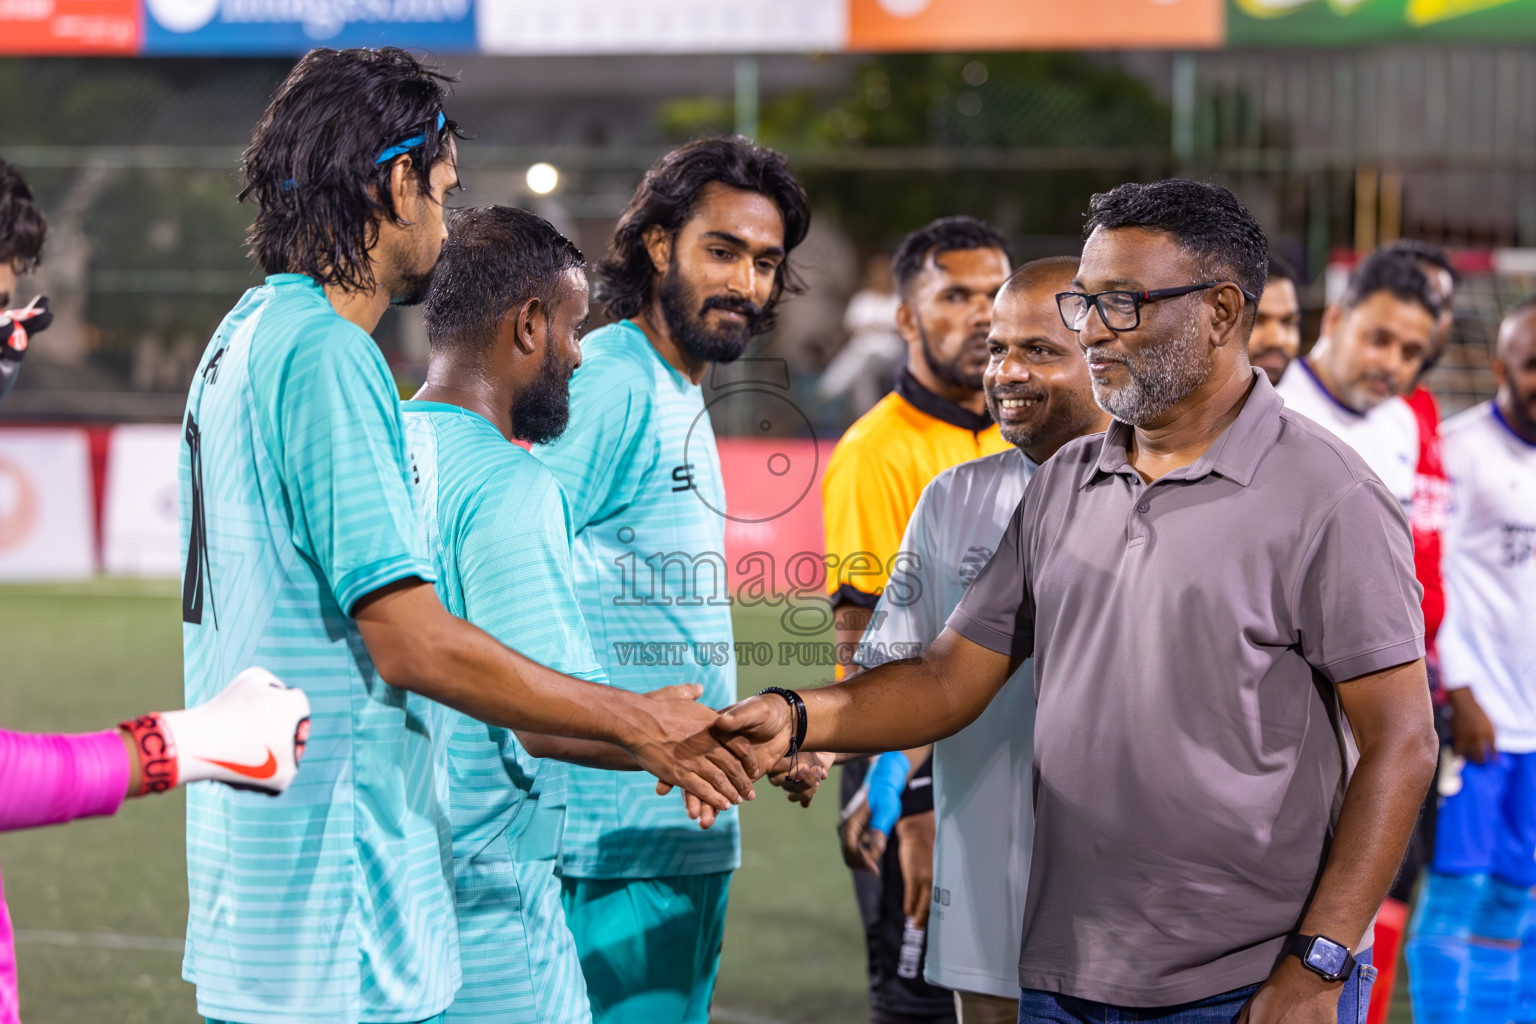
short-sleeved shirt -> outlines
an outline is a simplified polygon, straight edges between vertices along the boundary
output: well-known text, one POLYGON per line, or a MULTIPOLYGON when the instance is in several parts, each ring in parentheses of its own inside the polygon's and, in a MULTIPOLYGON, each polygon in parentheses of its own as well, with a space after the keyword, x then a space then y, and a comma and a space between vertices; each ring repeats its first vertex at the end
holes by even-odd
MULTIPOLYGON (((572 378, 570 426, 556 442, 533 449, 564 487, 573 514, 575 584, 597 657, 611 684, 638 693, 685 682, 703 684, 702 702, 718 709, 737 700, 737 682, 724 543, 726 502, 715 438, 701 389, 665 361, 634 322, 626 320, 595 330, 583 339, 583 363, 572 378)), ((563 862, 564 874, 581 878, 654 878, 735 870, 740 860, 738 815, 733 807, 705 831, 687 816, 679 793, 656 796, 654 778, 639 772, 614 772, 571 766, 563 862)))
MULTIPOLYGON (((567 765, 531 756, 512 730, 488 725, 435 702, 434 735, 440 797, 448 805, 453 831, 454 877, 464 983, 448 1017, 452 1021, 512 1021, 530 1024, 579 1024, 591 1018, 575 945, 560 904, 556 871, 566 806, 567 765)), ((477 626, 503 644, 552 669, 593 682, 607 682, 594 656, 571 580, 571 529, 567 503, 557 480, 534 456, 510 442, 483 415, 454 405, 414 400, 402 405, 409 454, 428 544, 438 569, 437 590, 447 610, 477 626)))
POLYGON ((1403 398, 1394 396, 1362 414, 1344 404, 1327 389, 1305 358, 1298 358, 1291 363, 1276 388, 1287 407, 1305 416, 1351 446, 1364 460, 1399 501, 1406 515, 1412 516, 1420 461, 1420 427, 1414 411, 1403 398))
MULTIPOLYGON (((1031 662, 1026 660, 977 720, 953 736, 937 741, 933 750, 932 795, 937 831, 934 853, 933 894, 924 962, 925 979, 936 986, 1009 998, 1018 996, 1018 959, 1033 832, 1032 767, 1034 704, 1031 662)), ((911 557, 898 567, 874 611, 855 661, 866 667, 917 655, 941 633, 947 618, 997 548, 1036 466, 1020 450, 1013 449, 945 469, 924 489, 900 547, 911 557)))
MULTIPOLYGON (((1300 918, 1321 868, 1354 760, 1333 686, 1423 657, 1423 628, 1407 521, 1398 502, 1353 449, 1285 406, 1258 370, 1238 417, 1198 460, 1147 485, 1127 461, 1132 429, 1116 422, 1104 437, 1071 441, 1037 472, 996 553, 950 617, 948 627, 983 647, 1018 658, 1034 656, 1036 829, 1020 963, 1020 985, 1123 1006, 1162 1006, 1197 1000, 1259 982, 1267 976, 1300 918)), ((1358 949, 1368 937, 1336 936, 1358 949)))
POLYGON ((410 488, 398 394, 384 360, 369 335, 337 314, 316 282, 300 275, 279 275, 247 293, 222 322, 203 356, 189 394, 179 472, 186 702, 190 707, 212 698, 243 668, 259 664, 307 693, 313 712, 303 769, 287 792, 275 798, 219 786, 190 787, 187 796, 189 918, 183 976, 196 985, 202 1015, 252 1024, 279 1024, 299 1018, 328 1024, 423 1019, 448 1006, 460 982, 446 816, 434 786, 430 702, 388 685, 374 667, 351 614, 359 599, 396 579, 435 579, 410 488))
POLYGON ((826 551, 837 562, 828 566, 826 590, 838 601, 873 608, 897 560, 901 538, 924 487, 942 470, 974 458, 1006 451, 1011 447, 988 415, 975 413, 923 388, 908 371, 903 371, 894 390, 854 423, 833 448, 822 485, 826 551))
POLYGON ((1442 681, 1448 688, 1468 687, 1493 722, 1498 750, 1514 753, 1536 753, 1536 445, 1514 432, 1491 401, 1454 416, 1442 429, 1442 450, 1453 490, 1453 504, 1445 536, 1443 567, 1447 597, 1440 647, 1442 681))

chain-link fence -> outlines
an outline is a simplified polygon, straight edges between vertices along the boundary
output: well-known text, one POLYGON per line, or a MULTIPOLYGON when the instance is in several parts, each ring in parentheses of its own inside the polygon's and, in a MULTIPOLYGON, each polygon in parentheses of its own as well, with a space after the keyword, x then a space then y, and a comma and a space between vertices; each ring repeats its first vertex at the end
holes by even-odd
MULTIPOLYGON (((790 153, 817 209, 813 234, 796 257, 811 288, 785 305, 780 327, 752 354, 783 361, 791 393, 822 435, 838 432, 856 410, 815 397, 814 382, 846 338, 842 314, 867 258, 931 216, 964 211, 986 217, 1013 239, 1016 259, 1073 252, 1088 197, 1121 181, 1184 173, 1225 181, 1253 208, 1277 248, 1304 269, 1313 324, 1324 300, 1324 268, 1330 252, 1409 235, 1465 249, 1536 243, 1536 123, 1521 115, 1536 99, 1536 54, 1520 50, 1402 50, 1108 56, 1012 55, 764 58, 749 129, 790 153)), ((58 315, 3 413, 8 419, 177 419, 187 381, 210 332, 241 291, 260 279, 242 251, 250 210, 234 202, 240 148, 288 63, 280 61, 12 61, 0 61, 0 84, 13 102, 0 112, 0 153, 21 168, 38 193, 52 224, 45 264, 34 284, 53 298, 58 315)), ((615 218, 646 167, 680 137, 743 126, 731 57, 681 64, 663 59, 474 61, 464 69, 453 110, 478 136, 462 148, 463 205, 496 202, 528 206, 555 222, 594 259, 604 249, 615 218), (525 172, 536 161, 558 167, 559 186, 545 196, 530 190, 525 172)), ((1536 280, 1506 273, 1471 276, 1459 299, 1457 340, 1430 381, 1454 409, 1486 395, 1486 348, 1501 311, 1536 280)), ((376 334, 405 391, 421 378, 426 341, 411 314, 390 313, 376 334)), ((744 405, 717 420, 721 431, 752 433, 762 417, 744 405)))

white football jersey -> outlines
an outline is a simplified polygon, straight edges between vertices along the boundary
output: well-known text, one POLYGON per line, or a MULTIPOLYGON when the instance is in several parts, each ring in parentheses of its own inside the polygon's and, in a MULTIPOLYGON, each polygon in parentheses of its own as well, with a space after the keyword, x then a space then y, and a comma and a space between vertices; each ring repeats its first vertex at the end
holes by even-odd
POLYGON ((1512 753, 1536 752, 1536 446, 1516 435, 1489 401, 1453 417, 1442 426, 1442 455, 1452 489, 1452 505, 1444 537, 1442 567, 1447 609, 1438 640, 1443 682, 1449 688, 1469 687, 1494 724, 1498 749, 1512 753))
MULTIPOLYGON (((1035 704, 1030 661, 1025 661, 979 718, 960 733, 934 744, 933 781, 937 830, 932 901, 924 977, 931 985, 1013 999, 1018 995, 1018 962, 1034 826, 1032 759, 1035 704)), ((856 660, 865 667, 916 655, 937 637, 966 590, 994 553, 1036 467, 1016 448, 947 468, 926 486, 908 524, 896 568, 876 607, 856 660)))
POLYGON ((1362 414, 1346 406, 1326 390, 1303 358, 1292 361, 1276 388, 1288 408, 1312 420, 1352 447, 1399 500, 1406 515, 1411 517, 1416 471, 1419 459, 1419 428, 1411 407, 1401 397, 1393 397, 1362 414))

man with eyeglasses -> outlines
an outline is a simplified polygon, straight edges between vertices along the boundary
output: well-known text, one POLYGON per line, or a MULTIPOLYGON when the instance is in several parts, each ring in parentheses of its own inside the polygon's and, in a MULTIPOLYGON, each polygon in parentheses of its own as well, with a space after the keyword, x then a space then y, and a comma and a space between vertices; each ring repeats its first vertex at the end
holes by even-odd
MULTIPOLYGON (((907 556, 883 593, 856 658, 863 667, 909 656, 932 641, 996 547, 1033 474, 1059 449, 1074 438, 1104 431, 1109 419, 1095 403, 1075 334, 1063 327, 1053 295, 1069 283, 1079 264, 1075 256, 1038 259, 1017 270, 1005 283, 995 303, 984 384, 988 407, 1010 450, 961 463, 940 473, 924 488, 899 547, 907 556)), ((931 909, 923 971, 929 983, 954 991, 957 1024, 1013 1024, 1018 1018, 1017 960, 1033 833, 1031 743, 1024 741, 1034 718, 1029 663, 970 727, 933 745, 931 793, 936 829, 931 888, 921 895, 931 909)))
MULTIPOLYGON (((983 386, 994 301, 1011 271, 1004 237, 987 224, 969 216, 942 217, 907 235, 893 256, 892 269, 899 297, 897 327, 908 345, 908 361, 893 391, 850 427, 832 451, 822 486, 828 571, 826 586, 834 612, 839 662, 848 671, 891 574, 907 557, 900 543, 924 487, 942 470, 1011 448, 988 411, 983 386)), ((922 979, 935 829, 932 805, 932 762, 928 750, 900 750, 878 772, 862 762, 845 765, 840 784, 844 809, 839 833, 844 859, 850 868, 865 929, 871 1024, 953 1024, 952 994, 922 979)))
POLYGON ((917 658, 889 663, 805 695, 762 694, 727 710, 715 728, 755 743, 759 769, 791 748, 844 751, 908 748, 952 734, 976 718, 1026 657, 1034 657, 1035 835, 1020 957, 1020 1022, 1156 1019, 1163 1022, 1357 1020, 1374 970, 1361 964, 1372 918, 1393 879, 1436 761, 1408 523, 1398 503, 1352 449, 1283 405, 1263 373, 1249 364, 1246 346, 1266 274, 1266 238, 1249 212, 1223 187, 1176 180, 1123 186, 1092 198, 1079 274, 1058 305, 1086 355, 1096 402, 1116 420, 1106 434, 1070 441, 1036 472, 998 547, 934 642, 917 658))

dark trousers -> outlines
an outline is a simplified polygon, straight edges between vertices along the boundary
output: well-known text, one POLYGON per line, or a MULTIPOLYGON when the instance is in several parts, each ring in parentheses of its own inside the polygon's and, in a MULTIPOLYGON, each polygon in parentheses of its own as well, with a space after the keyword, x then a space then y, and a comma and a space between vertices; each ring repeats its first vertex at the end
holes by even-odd
MULTIPOLYGON (((898 854, 900 842, 893 833, 882 857, 880 876, 864 871, 851 872, 866 939, 870 1013, 869 1024, 954 1024, 957 1020, 951 991, 927 983, 922 976, 922 962, 926 955, 926 934, 913 972, 911 950, 903 967, 903 946, 906 936, 903 902, 904 887, 898 854)), ((869 762, 856 762, 843 766, 841 784, 842 802, 845 806, 862 785, 869 762)))
MULTIPOLYGON (((1120 1007, 1037 990, 1021 990, 1019 1024, 1232 1024, 1260 986, 1253 985, 1198 1001, 1169 1007, 1139 1008, 1120 1007)), ((1345 981, 1339 1000, 1338 1024, 1366 1024, 1371 988, 1377 973, 1371 962, 1371 950, 1362 953, 1352 976, 1345 981)))

